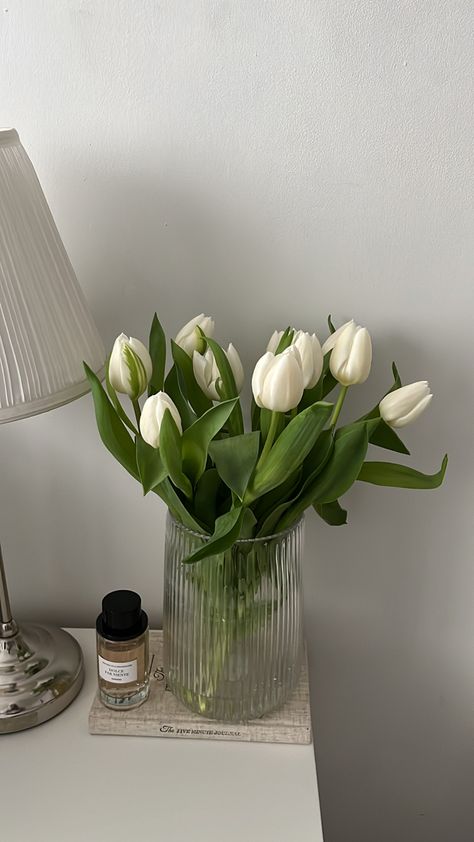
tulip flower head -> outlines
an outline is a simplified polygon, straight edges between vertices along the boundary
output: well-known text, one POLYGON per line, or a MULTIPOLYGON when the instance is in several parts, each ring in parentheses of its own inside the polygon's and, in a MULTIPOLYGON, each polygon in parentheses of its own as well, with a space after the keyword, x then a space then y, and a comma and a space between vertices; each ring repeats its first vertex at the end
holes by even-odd
POLYGON ((339 337, 345 329, 350 325, 354 324, 354 320, 352 319, 345 323, 336 330, 327 338, 322 347, 323 356, 325 355, 333 349, 339 337))
MULTIPOLYGON (((312 389, 317 383, 322 372, 323 364, 323 353, 318 338, 314 333, 310 334, 301 330, 294 331, 292 343, 298 350, 300 355, 304 381, 304 389, 312 389)), ((275 330, 270 339, 267 346, 267 350, 275 354, 284 332, 275 330)))
POLYGON ((400 388, 391 392, 384 397, 379 404, 379 409, 382 419, 391 427, 396 428, 405 426, 418 418, 430 402, 433 396, 427 381, 419 381, 400 388))
POLYGON ((182 431, 181 417, 178 410, 172 399, 164 391, 160 391, 146 399, 140 418, 140 433, 145 442, 155 448, 159 447, 161 425, 165 411, 169 410, 181 435, 182 431))
POLYGON ((304 378, 300 353, 295 345, 291 345, 288 349, 277 355, 271 352, 266 352, 258 361, 254 369, 252 380, 252 389, 255 401, 260 408, 265 408, 277 412, 286 412, 298 406, 303 395, 304 387, 304 378))
POLYGON ((116 339, 110 356, 108 372, 110 383, 116 392, 128 395, 132 400, 136 400, 146 389, 152 374, 152 361, 148 351, 141 341, 132 337, 128 337, 122 333, 116 339))
POLYGON ((329 364, 331 373, 342 386, 348 386, 363 383, 369 376, 372 358, 372 348, 370 335, 366 328, 357 325, 352 321, 345 325, 336 338, 337 330, 322 347, 327 347, 329 341, 336 337, 331 352, 329 364))
POLYGON ((283 335, 284 331, 275 330, 270 338, 269 342, 268 342, 266 350, 271 352, 275 354, 280 341, 283 335))
POLYGON ((316 335, 299 330, 295 333, 292 344, 298 349, 300 355, 305 389, 310 389, 314 387, 319 380, 323 367, 323 355, 320 343, 316 335))
POLYGON ((211 317, 200 314, 192 319, 185 325, 181 328, 176 337, 175 341, 191 358, 195 350, 202 354, 205 349, 205 342, 198 328, 200 328, 205 335, 212 338, 214 334, 215 325, 214 321, 211 317))
MULTIPOLYGON (((211 400, 218 401, 222 399, 217 388, 220 386, 220 373, 212 350, 208 347, 204 354, 197 351, 193 352, 193 369, 196 381, 206 396, 211 400)), ((229 362, 234 378, 238 395, 241 391, 244 380, 244 372, 240 357, 234 346, 230 343, 225 353, 229 362)))

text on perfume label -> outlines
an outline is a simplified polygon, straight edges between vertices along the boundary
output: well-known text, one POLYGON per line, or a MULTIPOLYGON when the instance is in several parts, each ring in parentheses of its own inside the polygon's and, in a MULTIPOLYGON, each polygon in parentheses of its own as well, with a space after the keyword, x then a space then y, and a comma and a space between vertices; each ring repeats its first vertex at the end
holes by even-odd
POLYGON ((138 672, 136 659, 129 662, 118 663, 109 661, 98 655, 99 674, 102 679, 114 683, 128 683, 137 681, 137 676, 138 672))

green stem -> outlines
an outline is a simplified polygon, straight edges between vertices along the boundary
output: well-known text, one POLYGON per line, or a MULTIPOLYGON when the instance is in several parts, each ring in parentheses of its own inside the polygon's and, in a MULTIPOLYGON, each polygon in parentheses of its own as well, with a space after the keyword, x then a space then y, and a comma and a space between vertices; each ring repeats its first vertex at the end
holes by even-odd
POLYGON ((140 428, 140 423, 141 411, 138 399, 132 399, 132 403, 138 427, 139 430, 140 428))
POLYGON ((349 387, 347 386, 341 386, 337 401, 330 421, 330 427, 334 428, 339 416, 341 410, 349 387))
POLYGON ((272 410, 272 414, 269 429, 262 453, 261 453, 257 467, 264 462, 274 442, 275 436, 277 431, 279 418, 280 413, 273 411, 272 410))

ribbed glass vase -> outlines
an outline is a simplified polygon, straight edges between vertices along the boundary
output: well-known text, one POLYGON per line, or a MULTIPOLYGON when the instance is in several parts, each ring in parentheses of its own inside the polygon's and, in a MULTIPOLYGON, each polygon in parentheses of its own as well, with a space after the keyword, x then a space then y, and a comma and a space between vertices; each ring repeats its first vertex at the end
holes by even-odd
POLYGON ((165 554, 164 631, 165 667, 169 689, 191 710, 206 717, 227 721, 244 721, 258 717, 282 705, 290 696, 298 681, 303 657, 302 600, 302 581, 301 564, 304 524, 303 519, 286 531, 268 537, 238 541, 228 550, 193 564, 187 564, 182 561, 206 540, 204 536, 191 531, 177 522, 168 513, 165 554))

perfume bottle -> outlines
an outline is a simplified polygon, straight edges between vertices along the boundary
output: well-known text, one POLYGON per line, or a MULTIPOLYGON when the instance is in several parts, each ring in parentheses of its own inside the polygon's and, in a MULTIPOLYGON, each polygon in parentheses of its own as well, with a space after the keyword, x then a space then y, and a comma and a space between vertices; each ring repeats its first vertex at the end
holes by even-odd
POLYGON ((141 599, 137 593, 127 590, 117 590, 106 595, 102 601, 102 611, 96 620, 97 642, 98 677, 100 700, 106 707, 116 709, 129 709, 137 707, 147 699, 149 691, 149 673, 148 616, 141 608, 141 599))

